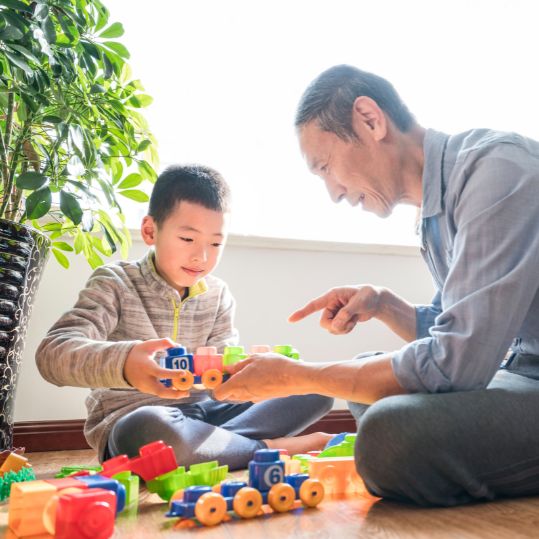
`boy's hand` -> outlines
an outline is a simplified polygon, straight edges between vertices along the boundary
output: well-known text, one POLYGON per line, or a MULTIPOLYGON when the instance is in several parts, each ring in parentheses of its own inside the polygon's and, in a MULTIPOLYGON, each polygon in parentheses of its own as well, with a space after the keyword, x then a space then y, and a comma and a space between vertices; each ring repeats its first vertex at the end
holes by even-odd
POLYGON ((155 339, 149 340, 136 344, 131 350, 125 362, 123 371, 124 377, 130 385, 142 392, 163 398, 174 399, 184 398, 189 396, 189 391, 180 391, 173 388, 167 388, 158 380, 163 378, 170 379, 179 379, 184 371, 172 369, 166 369, 159 366, 153 358, 156 352, 174 346, 174 342, 167 338, 165 339, 155 339))

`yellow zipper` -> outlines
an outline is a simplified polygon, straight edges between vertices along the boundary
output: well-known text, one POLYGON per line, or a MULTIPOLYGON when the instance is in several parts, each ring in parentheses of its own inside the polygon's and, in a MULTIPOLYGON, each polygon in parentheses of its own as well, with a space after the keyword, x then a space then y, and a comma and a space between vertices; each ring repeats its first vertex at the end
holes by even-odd
POLYGON ((190 287, 188 296, 181 300, 178 306, 174 298, 172 295, 171 300, 174 312, 173 331, 172 338, 173 342, 177 340, 179 328, 179 322, 180 312, 183 305, 186 301, 200 294, 205 292, 207 290, 207 286, 204 280, 202 280, 192 287, 190 287))
POLYGON ((179 325, 179 318, 181 307, 183 302, 180 302, 179 306, 177 305, 175 300, 172 296, 171 300, 174 311, 173 332, 172 336, 172 340, 175 341, 177 340, 179 325))

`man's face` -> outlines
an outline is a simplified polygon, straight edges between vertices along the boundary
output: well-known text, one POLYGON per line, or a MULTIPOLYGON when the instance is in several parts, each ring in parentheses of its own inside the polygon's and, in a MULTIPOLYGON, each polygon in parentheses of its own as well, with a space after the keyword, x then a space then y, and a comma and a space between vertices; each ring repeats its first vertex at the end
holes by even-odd
POLYGON ((163 279, 179 291, 192 286, 215 268, 220 258, 226 238, 228 219, 228 215, 221 212, 208 209, 196 203, 181 201, 161 225, 157 226, 151 217, 147 216, 143 222, 143 236, 147 244, 154 245, 156 269, 163 279))
POLYGON ((323 179, 332 200, 337 203, 344 199, 354 206, 361 204, 364 209, 381 217, 389 216, 398 200, 395 178, 392 173, 391 160, 391 152, 366 129, 360 129, 359 140, 345 141, 333 133, 324 131, 318 127, 316 121, 312 121, 302 127, 299 132, 299 140, 302 153, 311 172, 323 179))

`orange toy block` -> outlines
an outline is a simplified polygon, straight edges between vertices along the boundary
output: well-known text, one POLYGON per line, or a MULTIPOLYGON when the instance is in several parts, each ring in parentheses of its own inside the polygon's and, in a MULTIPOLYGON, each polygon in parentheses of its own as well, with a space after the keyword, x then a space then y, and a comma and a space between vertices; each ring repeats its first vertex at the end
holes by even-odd
POLYGON ((27 458, 21 455, 12 452, 5 460, 0 468, 0 476, 9 471, 18 472, 25 467, 30 467, 30 465, 27 458))
POLYGON ((42 517, 44 509, 48 502, 57 492, 56 487, 44 481, 38 480, 12 484, 10 498, 8 525, 11 530, 15 533, 17 537, 25 537, 47 533, 42 517))
POLYGON ((350 494, 369 495, 360 476, 357 473, 353 457, 335 457, 331 458, 314 458, 308 461, 309 467, 309 477, 320 480, 324 487, 326 494, 350 494))

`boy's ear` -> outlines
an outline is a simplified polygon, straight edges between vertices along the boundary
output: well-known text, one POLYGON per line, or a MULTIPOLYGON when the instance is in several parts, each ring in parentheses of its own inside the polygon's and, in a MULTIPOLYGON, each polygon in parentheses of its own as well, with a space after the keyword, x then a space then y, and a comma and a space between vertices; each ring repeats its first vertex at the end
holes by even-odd
POLYGON ((157 224, 151 216, 147 215, 143 218, 141 225, 141 234, 142 238, 146 245, 153 245, 155 244, 157 228, 157 224))

